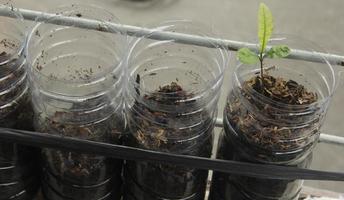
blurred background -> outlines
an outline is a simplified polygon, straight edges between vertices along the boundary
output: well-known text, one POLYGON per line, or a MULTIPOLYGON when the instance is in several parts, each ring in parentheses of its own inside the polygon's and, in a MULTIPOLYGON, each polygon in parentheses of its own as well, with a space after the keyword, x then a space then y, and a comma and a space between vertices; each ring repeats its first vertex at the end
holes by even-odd
MULTIPOLYGON (((9 3, 16 7, 45 11, 60 5, 66 5, 74 3, 93 4, 104 7, 117 16, 122 23, 141 26, 157 24, 163 21, 174 19, 185 19, 197 21, 212 27, 219 37, 227 39, 242 41, 251 41, 256 38, 257 26, 257 12, 259 3, 264 2, 269 6, 274 16, 275 22, 275 33, 280 33, 293 34, 313 41, 331 53, 344 55, 344 45, 342 41, 344 34, 344 0, 283 0, 263 0, 259 1, 249 0, 78 0, 7 0, 2 2, 9 3)), ((344 147, 340 147, 326 144, 319 144, 314 153, 313 169, 331 170, 344 172, 344 147)), ((344 136, 344 106, 340 103, 344 102, 344 79, 339 79, 338 88, 335 94, 324 126, 322 131, 329 134, 344 136)), ((235 65, 235 53, 233 53, 231 62, 227 70, 219 107, 220 111, 218 116, 222 116, 222 111, 230 83, 230 77, 231 70, 235 65)), ((340 192, 344 192, 344 183, 332 182, 310 181, 305 185, 340 192)), ((336 66, 337 73, 344 69, 340 67, 336 66)))

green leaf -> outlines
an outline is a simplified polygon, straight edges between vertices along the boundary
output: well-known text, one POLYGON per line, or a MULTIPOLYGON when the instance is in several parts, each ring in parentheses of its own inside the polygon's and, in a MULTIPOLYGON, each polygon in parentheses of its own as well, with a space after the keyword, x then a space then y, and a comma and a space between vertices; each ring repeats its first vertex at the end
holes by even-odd
POLYGON ((239 61, 245 64, 254 64, 258 62, 259 62, 259 58, 257 54, 249 49, 247 48, 241 48, 240 50, 239 48, 238 55, 237 53, 239 61))
POLYGON ((273 30, 273 19, 272 14, 268 7, 263 3, 260 4, 260 5, 258 17, 258 35, 260 46, 260 53, 263 53, 272 34, 273 30))
POLYGON ((270 58, 283 58, 289 56, 291 51, 289 47, 285 45, 277 45, 279 46, 274 46, 269 49, 269 51, 267 51, 266 56, 270 58))

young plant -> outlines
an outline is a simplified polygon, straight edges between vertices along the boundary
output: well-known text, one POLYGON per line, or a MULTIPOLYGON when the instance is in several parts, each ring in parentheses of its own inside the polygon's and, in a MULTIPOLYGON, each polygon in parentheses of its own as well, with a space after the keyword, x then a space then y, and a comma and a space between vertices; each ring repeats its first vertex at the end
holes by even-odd
POLYGON ((263 70, 264 72, 263 66, 265 57, 272 58, 282 58, 287 57, 290 53, 290 48, 285 45, 279 45, 270 47, 267 51, 267 44, 272 34, 274 26, 273 23, 273 19, 272 14, 269 8, 263 3, 261 3, 259 8, 258 21, 258 28, 259 48, 256 52, 248 48, 243 48, 239 49, 238 54, 238 58, 242 63, 247 64, 255 64, 259 62, 261 70, 260 75, 263 84, 263 70))

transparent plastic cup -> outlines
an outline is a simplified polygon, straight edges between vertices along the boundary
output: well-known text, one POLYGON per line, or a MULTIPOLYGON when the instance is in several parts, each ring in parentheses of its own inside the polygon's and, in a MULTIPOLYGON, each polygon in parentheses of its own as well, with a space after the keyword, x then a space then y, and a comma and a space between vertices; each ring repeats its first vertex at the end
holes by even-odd
MULTIPOLYGON (((164 41, 150 40, 150 34, 138 39, 133 39, 127 61, 128 76, 126 90, 126 105, 129 134, 126 140, 126 145, 152 150, 179 154, 210 157, 212 145, 212 136, 217 110, 217 104, 223 79, 223 73, 228 61, 227 52, 214 44, 211 48, 182 44, 172 40, 164 41)), ((126 184, 126 198, 133 197, 137 199, 186 199, 196 196, 198 200, 203 198, 208 171, 181 167, 167 164, 156 164, 142 161, 138 162, 128 161, 125 168, 126 174, 125 179, 131 179, 138 184, 126 184), (141 192, 147 195, 141 196, 134 192, 136 187, 142 188, 141 192)), ((207 37, 212 36, 212 32, 203 26, 184 21, 177 22, 167 22, 156 28, 153 28, 152 35, 160 31, 165 31, 199 35, 207 37)))
MULTIPOLYGON (((111 29, 105 23, 110 22, 118 23, 117 19, 109 12, 104 9, 85 5, 63 6, 50 12, 59 14, 44 22, 37 23, 31 32, 28 40, 27 57, 30 67, 29 73, 32 91, 35 119, 35 127, 37 131, 53 134, 106 143, 120 144, 120 136, 124 129, 123 108, 123 97, 122 93, 124 81, 123 62, 127 48, 127 38, 118 30, 110 30, 114 33, 83 29, 72 26, 56 25, 49 23, 65 16, 101 21, 100 27, 104 30, 111 29)), ((102 156, 76 153, 45 148, 42 152, 42 156, 45 181, 49 187, 59 195, 69 195, 65 198, 78 199, 93 199, 102 198, 110 193, 109 188, 114 187, 117 191, 115 196, 120 194, 122 161, 102 156), (92 187, 93 195, 89 194, 92 187), (117 177, 110 181, 111 177, 117 177)), ((42 191, 47 194, 52 194, 47 191, 42 191)))
MULTIPOLYGON (((310 92, 316 93, 317 98, 315 102, 308 104, 297 104, 291 105, 265 96, 253 89, 247 89, 245 81, 260 74, 260 66, 239 64, 236 68, 233 77, 233 85, 228 96, 227 103, 224 113, 224 121, 225 133, 222 141, 223 147, 219 156, 226 159, 257 163, 283 165, 302 168, 306 168, 310 166, 312 151, 318 141, 322 124, 326 115, 327 109, 336 85, 334 70, 324 57, 321 63, 313 63, 299 60, 281 59, 266 59, 264 67, 271 69, 264 72, 276 78, 282 77, 290 88, 297 86, 299 90, 305 88, 310 92)), ((226 193, 225 199, 231 199, 230 195, 241 196, 236 199, 297 199, 302 185, 302 180, 272 180, 251 178, 239 176, 223 175, 224 183, 237 189, 232 192, 214 191, 220 193, 226 193)), ((294 49, 322 52, 321 48, 306 40, 291 36, 281 35, 271 40, 270 45, 282 44, 294 49)), ((216 177, 222 177, 215 174, 216 177)))
MULTIPOLYGON (((27 27, 24 24, 22 16, 14 10, 7 11, 16 18, 12 19, 5 17, 0 17, 0 25, 2 28, 0 32, 0 127, 26 130, 33 131, 33 120, 32 107, 28 87, 26 61, 23 53, 25 48, 27 27)), ((8 199, 12 197, 19 196, 26 193, 26 197, 31 198, 37 192, 39 185, 36 172, 40 170, 37 164, 37 159, 38 155, 35 149, 26 146, 0 141, 0 199, 8 199), (24 192, 29 189, 31 192, 24 192), (29 180, 30 184, 27 184, 29 180)))

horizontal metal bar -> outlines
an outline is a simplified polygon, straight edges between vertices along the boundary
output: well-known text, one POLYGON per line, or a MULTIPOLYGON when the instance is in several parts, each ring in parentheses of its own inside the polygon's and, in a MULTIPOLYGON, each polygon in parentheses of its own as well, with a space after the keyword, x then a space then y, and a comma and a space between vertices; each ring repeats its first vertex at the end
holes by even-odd
MULTIPOLYGON (((324 143, 332 144, 342 146, 344 147, 344 137, 343 137, 321 133, 320 135, 319 142, 324 143)), ((223 128, 223 119, 221 118, 217 118, 216 121, 216 127, 223 128)))
POLYGON ((247 163, 234 161, 214 159, 199 157, 159 152, 135 148, 126 146, 95 142, 68 137, 50 134, 16 130, 12 129, 0 128, 0 138, 2 142, 5 141, 41 147, 45 147, 72 151, 89 154, 96 154, 120 159, 175 164, 175 165, 200 169, 220 171, 221 172, 247 176, 261 178, 288 180, 294 179, 317 180, 344 181, 344 173, 340 172, 328 172, 324 171, 295 168, 283 166, 270 165, 247 163))
POLYGON ((320 136, 319 142, 331 144, 339 145, 344 147, 344 137, 337 136, 333 135, 329 135, 329 134, 322 133, 320 136))
MULTIPOLYGON (((113 33, 118 33, 118 32, 132 36, 139 37, 145 36, 151 39, 160 40, 172 40, 179 43, 202 46, 208 47, 221 46, 229 50, 237 51, 239 49, 243 47, 248 47, 254 49, 256 48, 256 44, 238 41, 208 37, 206 37, 195 35, 157 30, 128 25, 122 25, 114 23, 104 22, 76 17, 70 17, 36 11, 5 6, 0 6, 0 16, 15 17, 12 11, 14 10, 18 12, 27 20, 37 20, 37 22, 45 22, 53 24, 68 26, 72 26, 81 28, 113 33)), ((344 56, 318 52, 311 52, 302 50, 292 49, 288 58, 313 62, 319 62, 323 63, 325 58, 331 63, 337 65, 344 66, 344 56)))

